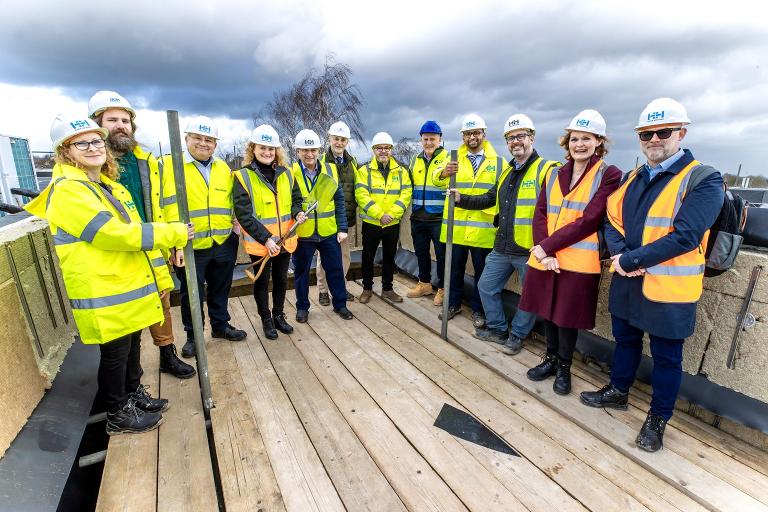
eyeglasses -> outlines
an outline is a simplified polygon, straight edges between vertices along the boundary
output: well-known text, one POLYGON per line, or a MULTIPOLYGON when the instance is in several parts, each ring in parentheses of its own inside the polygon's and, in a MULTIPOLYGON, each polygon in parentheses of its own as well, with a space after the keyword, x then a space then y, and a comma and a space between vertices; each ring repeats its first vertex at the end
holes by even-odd
POLYGON ((647 131, 639 132, 638 135, 640 140, 646 142, 651 140, 655 134, 660 140, 664 140, 669 139, 674 131, 680 131, 682 128, 666 128, 661 130, 653 131, 647 131))
POLYGON ((484 132, 481 130, 477 130, 473 131, 467 131, 463 132, 463 136, 467 138, 476 137, 480 138, 479 137, 483 136, 484 132))
POLYGON ((509 142, 515 141, 519 142, 523 142, 530 134, 526 133, 522 134, 505 136, 505 140, 509 142))
POLYGON ((388 152, 392 150, 392 147, 386 146, 377 146, 379 147, 375 147, 374 150, 380 152, 388 152))
POLYGON ((97 138, 90 141, 79 141, 71 143, 70 146, 74 146, 76 148, 81 151, 87 151, 91 145, 95 149, 100 149, 105 147, 105 140, 101 138, 97 138))

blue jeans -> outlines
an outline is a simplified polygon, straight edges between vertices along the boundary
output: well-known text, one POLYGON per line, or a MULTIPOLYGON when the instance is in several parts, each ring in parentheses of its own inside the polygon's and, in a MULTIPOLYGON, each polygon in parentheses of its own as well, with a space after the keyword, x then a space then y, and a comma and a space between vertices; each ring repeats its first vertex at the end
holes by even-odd
MULTIPOLYGON (((506 284, 513 272, 517 271, 522 286, 527 269, 527 257, 521 256, 504 255, 494 250, 487 256, 484 269, 478 285, 478 289, 486 317, 487 328, 506 332, 508 324, 503 305, 502 292, 506 284)), ((526 338, 534 326, 537 315, 518 309, 512 321, 511 334, 521 339, 526 338)))
POLYGON ((309 283, 312 260, 316 251, 319 251, 331 295, 334 309, 346 308, 346 300, 347 294, 340 245, 335 234, 319 241, 299 239, 297 246, 292 259, 294 267, 294 283, 296 298, 296 310, 309 310, 310 306, 309 295, 309 283))
POLYGON ((431 267, 432 263, 430 251, 430 242, 434 245, 436 258, 437 278, 437 288, 444 288, 445 244, 440 241, 441 221, 433 222, 427 221, 411 220, 411 232, 414 250, 418 263, 418 277, 420 282, 425 283, 431 283, 431 267))
MULTIPOLYGON (((652 383, 653 392, 650 407, 651 411, 668 421, 672 416, 682 377, 683 340, 663 338, 650 334, 650 346, 653 360, 652 383)), ((622 392, 628 392, 635 379, 635 375, 641 360, 643 344, 643 331, 630 325, 626 320, 612 315, 612 327, 616 345, 611 373, 611 383, 622 392)))
POLYGON ((453 243, 451 270, 451 284, 449 300, 449 307, 454 308, 458 308, 461 306, 467 260, 471 256, 474 269, 474 277, 475 287, 469 301, 471 308, 473 312, 483 312, 483 308, 478 291, 478 283, 483 272, 485 264, 485 259, 492 249, 462 245, 453 243))

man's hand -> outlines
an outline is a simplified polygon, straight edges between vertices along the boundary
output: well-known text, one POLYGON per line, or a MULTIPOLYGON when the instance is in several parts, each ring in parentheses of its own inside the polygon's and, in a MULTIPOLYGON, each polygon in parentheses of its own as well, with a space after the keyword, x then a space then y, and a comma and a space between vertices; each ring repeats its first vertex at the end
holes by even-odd
POLYGON ((171 249, 170 258, 172 265, 176 267, 184 267, 185 263, 184 262, 184 255, 182 249, 171 249))
POLYGON ((455 196, 454 199, 457 205, 460 201, 461 197, 461 193, 456 189, 454 188, 450 188, 452 189, 448 189, 447 193, 449 194, 453 194, 455 196))
POLYGON ((395 219, 389 214, 384 214, 380 219, 381 224, 383 225, 387 225, 393 221, 395 219))
POLYGON ((540 245, 536 245, 530 250, 531 254, 535 257, 537 261, 541 262, 543 259, 547 257, 547 256, 546 252, 542 249, 540 245))
POLYGON ((544 265, 545 269, 549 271, 553 271, 556 273, 560 273, 559 262, 556 257, 550 257, 546 257, 539 262, 544 265))
POLYGON ((344 232, 338 232, 337 235, 337 239, 338 243, 341 243, 348 238, 348 234, 344 232))
POLYGON ((270 256, 277 256, 280 252, 280 248, 277 244, 273 238, 268 238, 265 244, 270 256))
POLYGON ((296 216, 296 222, 299 224, 303 224, 307 219, 305 212, 299 212, 296 216))
POLYGON ((621 254, 617 255, 611 256, 612 266, 615 272, 622 276, 627 277, 636 277, 644 275, 646 273, 646 269, 642 268, 629 272, 624 271, 619 262, 621 254))
POLYGON ((233 225, 233 231, 236 235, 240 236, 242 231, 241 227, 239 223, 235 217, 233 215, 232 219, 233 225))
POLYGON ((194 234, 195 232, 194 227, 192 223, 188 223, 187 226, 187 232, 188 236, 187 240, 191 240, 194 238, 194 234))
POLYGON ((439 176, 442 178, 447 178, 451 176, 451 175, 455 175, 458 171, 458 162, 451 162, 446 163, 446 166, 439 176))
POLYGON ((161 300, 164 300, 168 295, 170 290, 166 289, 167 290, 160 291, 159 296, 161 300))

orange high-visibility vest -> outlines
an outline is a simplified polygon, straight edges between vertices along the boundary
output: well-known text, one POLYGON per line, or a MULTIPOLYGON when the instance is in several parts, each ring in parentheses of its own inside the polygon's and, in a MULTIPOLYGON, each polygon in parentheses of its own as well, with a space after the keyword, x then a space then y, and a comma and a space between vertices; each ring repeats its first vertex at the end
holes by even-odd
MULTIPOLYGON (((587 206, 596 193, 600 185, 606 166, 603 160, 598 160, 586 173, 577 186, 564 196, 560 187, 558 177, 561 168, 557 167, 553 168, 545 179, 546 183, 547 211, 547 228, 548 236, 565 226, 581 218, 587 206)), ((599 274, 601 270, 599 254, 599 241, 596 232, 568 247, 557 251, 555 255, 559 263, 560 268, 575 272, 591 274, 599 274)), ((544 266, 531 254, 528 263, 531 267, 544 270, 544 266)))
MULTIPOLYGON (((290 171, 283 167, 277 167, 275 171, 276 175, 274 187, 267 183, 252 170, 248 168, 244 168, 235 172, 235 176, 242 185, 251 198, 254 215, 267 229, 274 236, 281 237, 288 232, 294 223, 291 214, 291 200, 293 184, 293 177, 290 171)), ((268 254, 268 249, 247 233, 244 233, 243 243, 247 253, 258 256, 264 256, 268 254)), ((294 252, 297 246, 297 238, 295 235, 284 241, 283 246, 288 253, 294 252)))
MULTIPOLYGON (((705 250, 709 234, 707 229, 699 246, 691 251, 648 268, 643 278, 643 294, 648 300, 666 303, 692 303, 698 301, 703 291, 703 281, 705 266, 705 250)), ((701 164, 695 159, 670 180, 651 206, 645 219, 642 240, 643 245, 650 244, 674 231, 673 223, 685 196, 688 183, 693 170, 701 164)), ((637 176, 638 172, 634 172, 619 189, 609 196, 607 203, 607 218, 621 234, 625 234, 623 223, 623 201, 629 185, 637 176)))

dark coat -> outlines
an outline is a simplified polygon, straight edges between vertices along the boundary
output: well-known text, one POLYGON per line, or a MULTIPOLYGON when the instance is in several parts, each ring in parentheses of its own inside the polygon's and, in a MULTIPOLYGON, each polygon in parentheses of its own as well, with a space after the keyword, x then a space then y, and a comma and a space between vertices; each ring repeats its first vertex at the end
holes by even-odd
MULTIPOLYGON (((559 274, 529 267, 524 282, 522 295, 519 308, 531 312, 561 327, 584 329, 594 329, 600 278, 600 274, 585 274, 563 270, 559 274)), ((602 225, 605 214, 607 197, 618 188, 622 173, 616 166, 608 166, 605 171, 600 185, 595 195, 586 208, 581 218, 548 236, 547 231, 547 205, 546 192, 543 187, 538 199, 533 221, 533 236, 535 245, 540 245, 548 255, 553 255, 558 251, 582 240, 596 231, 602 225)), ((573 161, 569 160, 560 170, 558 178, 561 189, 565 195, 571 190, 570 183, 573 170, 573 161)), ((588 168, 595 164, 599 158, 593 157, 588 164, 588 168)), ((578 183, 584 178, 583 174, 578 183)))
POLYGON ((355 197, 355 172, 357 168, 357 162, 355 158, 345 150, 344 153, 344 163, 340 165, 336 162, 335 158, 329 146, 323 156, 323 160, 336 165, 339 177, 340 187, 343 192, 347 227, 350 228, 356 225, 357 217, 357 205, 355 197))

